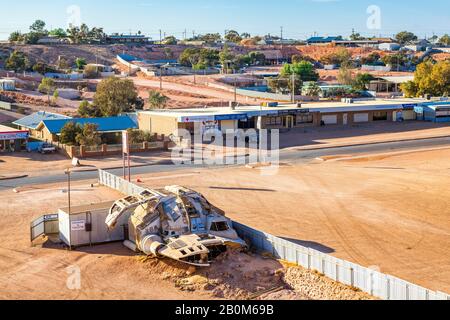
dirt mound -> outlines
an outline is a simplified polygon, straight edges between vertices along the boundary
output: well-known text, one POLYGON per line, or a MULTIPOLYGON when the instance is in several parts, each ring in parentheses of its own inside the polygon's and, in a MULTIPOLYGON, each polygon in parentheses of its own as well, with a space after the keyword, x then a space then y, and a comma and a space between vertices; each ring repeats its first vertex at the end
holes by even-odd
MULTIPOLYGON (((324 56, 336 53, 343 49, 342 47, 338 47, 331 44, 332 45, 304 46, 297 46, 296 49, 303 55, 318 61, 324 56)), ((365 57, 375 52, 379 53, 382 56, 386 54, 385 52, 371 48, 361 48, 344 48, 349 52, 353 58, 360 57, 365 57)))
POLYGON ((337 283, 317 273, 297 267, 289 266, 271 258, 249 253, 244 253, 236 251, 228 251, 217 258, 210 268, 196 268, 168 260, 162 260, 145 257, 137 258, 146 264, 147 269, 161 280, 165 280, 170 282, 181 291, 207 295, 217 299, 252 300, 250 299, 267 300, 277 299, 288 300, 333 299, 345 299, 350 300, 371 299, 370 296, 342 284, 337 283))
POLYGON ((296 267, 288 267, 284 273, 283 279, 297 294, 304 295, 313 300, 374 300, 375 298, 357 289, 334 281, 317 272, 311 271, 296 267))

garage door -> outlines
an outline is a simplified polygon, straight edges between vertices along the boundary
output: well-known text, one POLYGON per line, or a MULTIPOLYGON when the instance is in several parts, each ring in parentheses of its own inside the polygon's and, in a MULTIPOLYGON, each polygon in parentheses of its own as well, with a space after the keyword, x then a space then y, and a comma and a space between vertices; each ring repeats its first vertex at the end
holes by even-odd
POLYGON ((355 123, 368 122, 369 120, 369 114, 367 113, 361 113, 357 114, 354 114, 354 121, 355 123))
POLYGON ((322 115, 322 121, 327 125, 337 124, 337 115, 322 115))
POLYGON ((403 112, 403 116, 404 120, 416 120, 416 112, 413 110, 406 110, 404 111, 403 112))

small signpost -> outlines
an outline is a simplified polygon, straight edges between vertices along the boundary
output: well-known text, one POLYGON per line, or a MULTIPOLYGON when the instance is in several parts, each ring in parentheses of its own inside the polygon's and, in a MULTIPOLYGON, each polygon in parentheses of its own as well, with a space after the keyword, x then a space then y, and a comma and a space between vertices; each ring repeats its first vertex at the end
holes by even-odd
POLYGON ((123 151, 122 149, 123 155, 123 175, 125 180, 127 180, 127 172, 128 174, 128 181, 131 182, 131 176, 130 155, 130 149, 129 136, 128 131, 122 131, 122 139, 123 151), (126 169, 127 165, 128 167, 128 172, 126 169))

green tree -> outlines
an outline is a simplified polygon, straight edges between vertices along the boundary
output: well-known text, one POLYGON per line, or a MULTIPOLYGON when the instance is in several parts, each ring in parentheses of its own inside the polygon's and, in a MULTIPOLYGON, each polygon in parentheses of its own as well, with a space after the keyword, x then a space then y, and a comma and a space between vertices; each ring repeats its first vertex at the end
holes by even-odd
POLYGON ((266 61, 266 56, 261 52, 255 51, 253 51, 249 53, 248 56, 250 60, 250 64, 255 65, 265 65, 266 61))
POLYGON ((367 56, 361 58, 361 64, 366 65, 371 65, 378 62, 378 60, 379 62, 381 57, 379 53, 375 52, 372 53, 367 56))
POLYGON ((403 32, 399 32, 395 37, 398 43, 402 44, 406 44, 417 40, 418 38, 414 33, 406 31, 401 31, 403 32))
POLYGON ((284 94, 291 94, 293 90, 294 91, 296 95, 301 94, 302 91, 303 81, 297 76, 293 78, 292 76, 286 77, 288 76, 280 76, 278 77, 268 79, 268 86, 272 92, 284 94))
POLYGON ((162 44, 169 45, 176 45, 177 43, 177 39, 173 36, 167 36, 167 37, 163 39, 162 44))
POLYGON ((399 68, 406 65, 408 63, 408 59, 406 55, 402 53, 395 53, 397 54, 388 55, 384 56, 381 60, 382 60, 384 64, 392 66, 392 68, 398 69, 399 68))
POLYGON ((339 70, 338 76, 337 78, 339 83, 343 85, 352 85, 354 82, 354 78, 351 69, 347 66, 343 65, 339 70))
POLYGON ((317 82, 308 82, 307 84, 306 82, 302 89, 302 94, 306 96, 317 97, 319 96, 322 91, 320 87, 318 86, 317 82))
POLYGON ((301 61, 301 62, 290 64, 285 64, 282 69, 281 72, 281 76, 285 77, 294 74, 300 78, 300 80, 305 81, 316 81, 319 79, 319 75, 314 69, 314 67, 310 62, 306 61, 301 61))
POLYGON ((90 79, 94 79, 98 78, 100 74, 99 75, 98 67, 94 65, 87 65, 84 67, 84 71, 83 73, 85 78, 90 79))
POLYGON ((100 112, 99 108, 95 107, 94 105, 90 103, 86 100, 84 100, 79 104, 78 111, 78 115, 83 118, 91 118, 102 117, 102 115, 100 112))
POLYGON ((24 35, 19 31, 15 31, 11 33, 8 39, 11 42, 20 42, 25 40, 24 35))
POLYGON ((75 61, 75 65, 77 66, 78 70, 82 70, 85 67, 87 63, 85 59, 83 58, 77 58, 75 61))
POLYGON ((213 66, 217 64, 219 60, 219 52, 213 49, 199 48, 188 48, 183 51, 179 58, 178 62, 184 66, 192 67, 193 64, 197 64, 200 62, 209 66, 213 66))
POLYGON ((82 128, 79 125, 72 121, 70 121, 65 124, 61 130, 60 136, 59 139, 62 144, 71 145, 76 145, 76 138, 78 134, 82 132, 82 128))
POLYGON ((409 81, 404 83, 400 85, 400 87, 404 95, 408 98, 412 98, 416 97, 418 92, 418 88, 415 82, 413 81, 409 81))
POLYGON ((35 72, 37 72, 43 75, 48 72, 50 68, 49 67, 46 63, 42 62, 38 62, 33 65, 32 70, 35 72))
POLYGON ((36 20, 29 28, 31 32, 41 33, 45 33, 46 32, 45 29, 46 23, 44 21, 40 20, 36 20))
POLYGON ((99 108, 101 115, 105 117, 111 116, 115 116, 121 113, 133 111, 138 103, 138 94, 133 82, 128 79, 120 79, 115 77, 111 77, 101 81, 98 85, 96 93, 94 97, 94 106, 99 108))
POLYGON ((446 34, 442 36, 439 40, 440 43, 444 45, 449 46, 450 44, 450 36, 447 34, 446 34))
POLYGON ((337 51, 324 56, 320 59, 321 64, 336 65, 346 65, 350 64, 351 59, 351 55, 349 51, 344 48, 342 48, 337 51))
POLYGON ((53 104, 56 105, 57 103, 57 101, 59 97, 59 93, 57 89, 56 89, 53 94, 53 104))
POLYGON ((30 27, 30 31, 26 36, 26 42, 30 44, 36 44, 40 38, 41 38, 48 35, 48 31, 46 30, 45 29, 46 24, 44 21, 40 20, 36 20, 30 27))
POLYGON ((434 64, 429 60, 418 65, 414 76, 414 80, 401 85, 401 88, 405 95, 409 97, 420 97, 428 94, 434 96, 448 96, 450 93, 450 61, 441 61, 434 64))
POLYGON ((63 38, 67 37, 67 34, 65 30, 61 28, 57 28, 49 31, 49 35, 55 37, 59 38, 63 38))
POLYGON ((362 34, 358 33, 352 33, 351 37, 350 35, 350 40, 354 41, 365 40, 366 38, 360 35, 362 34))
POLYGON ((150 132, 141 130, 129 129, 128 128, 129 139, 131 144, 137 144, 145 142, 151 142, 155 139, 153 139, 153 135, 150 132))
POLYGON ((371 74, 367 73, 358 73, 355 78, 353 82, 352 86, 354 90, 362 91, 367 90, 367 86, 371 83, 369 82, 375 79, 374 78, 371 74))
POLYGON ((68 30, 67 28, 67 34, 72 43, 77 44, 81 43, 82 37, 81 39, 80 28, 76 26, 70 26, 68 30))
POLYGON ((237 31, 234 30, 230 30, 226 33, 225 38, 226 40, 230 42, 236 43, 240 43, 242 40, 242 38, 237 31))
POLYGON ((150 106, 151 109, 164 109, 166 106, 169 99, 169 98, 158 91, 154 90, 150 90, 149 93, 149 97, 148 102, 150 106))
POLYGON ((164 48, 164 53, 166 57, 166 59, 173 59, 174 55, 174 54, 171 48, 167 47, 164 48))
POLYGON ((48 99, 48 103, 50 104, 50 96, 56 88, 56 86, 54 80, 50 78, 43 78, 38 88, 38 91, 47 95, 48 99))
POLYGON ((101 144, 101 137, 99 133, 98 132, 98 125, 90 123, 87 123, 82 126, 82 130, 78 133, 76 137, 76 141, 79 145, 90 146, 97 146, 101 144))
POLYGON ((233 70, 235 69, 235 63, 236 55, 232 53, 228 46, 229 45, 224 45, 223 49, 219 54, 219 60, 222 66, 223 70, 227 73, 228 73, 230 69, 233 70))
POLYGON ((5 68, 8 70, 15 70, 13 71, 18 72, 25 71, 29 66, 29 61, 26 55, 22 52, 16 50, 11 53, 9 58, 5 61, 5 68))
POLYGON ((204 41, 211 44, 219 42, 222 38, 220 34, 218 33, 207 33, 207 34, 199 36, 198 40, 203 41, 204 41))
POLYGON ((71 68, 71 66, 69 62, 65 57, 59 56, 58 62, 57 65, 58 70, 66 70, 70 68, 71 68))

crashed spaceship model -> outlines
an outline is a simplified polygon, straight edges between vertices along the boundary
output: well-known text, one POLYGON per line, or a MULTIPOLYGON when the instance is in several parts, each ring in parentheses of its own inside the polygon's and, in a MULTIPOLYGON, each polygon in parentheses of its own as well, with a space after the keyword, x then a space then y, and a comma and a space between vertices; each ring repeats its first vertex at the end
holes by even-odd
POLYGON ((127 228, 129 237, 123 244, 132 250, 160 258, 169 258, 187 264, 202 267, 210 266, 212 260, 231 247, 246 248, 246 243, 240 238, 232 227, 232 221, 225 216, 223 211, 213 206, 200 194, 192 190, 177 186, 169 186, 162 190, 152 190, 148 189, 135 196, 130 196, 116 201, 110 210, 106 223, 110 230, 115 228, 120 217, 131 212, 127 228))

